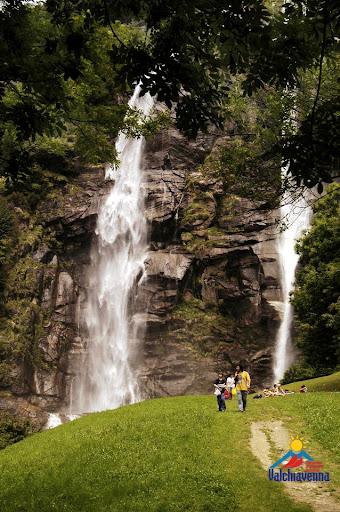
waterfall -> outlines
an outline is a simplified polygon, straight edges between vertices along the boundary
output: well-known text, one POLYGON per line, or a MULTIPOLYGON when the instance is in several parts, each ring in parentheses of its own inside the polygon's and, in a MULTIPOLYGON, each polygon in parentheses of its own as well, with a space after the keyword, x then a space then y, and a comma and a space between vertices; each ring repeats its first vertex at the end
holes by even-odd
POLYGON ((305 197, 300 195, 296 198, 288 191, 283 196, 280 209, 281 218, 287 225, 286 229, 282 231, 277 242, 277 249, 281 270, 281 286, 283 298, 283 304, 281 321, 276 339, 273 370, 275 382, 279 382, 292 362, 293 353, 291 342, 291 332, 293 317, 293 310, 290 300, 290 293, 294 287, 295 273, 299 257, 295 250, 296 241, 300 238, 304 231, 309 227, 311 215, 311 210, 305 197))
POLYGON ((62 424, 62 421, 59 414, 55 413, 50 413, 48 416, 48 420, 44 428, 45 430, 50 429, 56 428, 58 426, 62 424))
MULTIPOLYGON (((99 210, 96 229, 97 239, 91 250, 88 296, 85 311, 85 322, 88 334, 88 343, 83 367, 73 390, 73 413, 79 413, 106 410, 139 400, 138 379, 132 363, 138 349, 136 326, 132 316, 132 304, 136 289, 144 275, 144 265, 147 254, 147 226, 144 203, 142 160, 145 141, 143 137, 131 138, 120 132, 116 144, 116 149, 120 162, 119 169, 112 165, 106 169, 106 179, 114 179, 114 184, 99 210)), ((141 110, 144 115, 149 115, 154 101, 149 94, 139 97, 140 86, 137 86, 128 106, 141 110)))

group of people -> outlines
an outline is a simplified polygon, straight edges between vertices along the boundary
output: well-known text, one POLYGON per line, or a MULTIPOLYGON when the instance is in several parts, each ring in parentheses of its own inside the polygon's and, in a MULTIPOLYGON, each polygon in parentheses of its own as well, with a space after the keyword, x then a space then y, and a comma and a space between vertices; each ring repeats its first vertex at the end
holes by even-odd
MULTIPOLYGON (((281 385, 279 384, 274 384, 272 388, 268 388, 268 387, 264 388, 261 394, 257 394, 252 398, 264 398, 276 396, 283 396, 291 394, 295 394, 293 393, 295 392, 288 389, 283 389, 281 385)), ((307 389, 306 385, 301 385, 300 389, 299 390, 300 393, 306 393, 307 389)))
MULTIPOLYGON (((288 389, 283 389, 281 385, 279 384, 274 384, 272 388, 264 388, 263 392, 262 393, 264 397, 275 396, 282 396, 292 394, 295 392, 288 389)), ((307 389, 306 385, 302 384, 299 390, 300 393, 306 393, 307 389)))
POLYGON ((274 384, 272 388, 264 388, 262 393, 263 397, 276 396, 280 396, 290 394, 294 393, 293 392, 288 390, 283 389, 280 384, 274 384))
MULTIPOLYGON (((241 365, 237 365, 234 374, 223 375, 222 371, 218 374, 218 378, 214 382, 214 393, 217 399, 218 411, 222 412, 226 411, 226 400, 231 400, 234 394, 236 394, 238 402, 238 408, 240 412, 246 411, 247 397, 250 387, 251 380, 249 374, 241 365)), ((274 384, 272 388, 265 387, 261 394, 256 394, 253 398, 264 398, 274 396, 282 396, 295 393, 287 389, 283 389, 280 384, 274 384)), ((303 384, 298 391, 301 393, 307 393, 307 387, 303 384)))
POLYGON ((231 400, 235 391, 238 402, 238 408, 240 412, 245 412, 247 403, 247 397, 251 380, 248 372, 244 370, 241 365, 237 365, 234 374, 229 374, 228 376, 224 376, 221 372, 218 374, 218 378, 214 381, 215 394, 217 399, 218 411, 222 412, 226 411, 226 400, 231 400))

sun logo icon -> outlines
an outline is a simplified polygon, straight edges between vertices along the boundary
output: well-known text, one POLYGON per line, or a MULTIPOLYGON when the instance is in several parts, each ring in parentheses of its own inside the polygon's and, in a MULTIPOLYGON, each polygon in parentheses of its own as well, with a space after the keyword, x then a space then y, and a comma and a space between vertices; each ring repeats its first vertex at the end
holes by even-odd
POLYGON ((312 462, 314 460, 303 448, 305 443, 304 438, 297 435, 291 437, 290 450, 271 466, 271 470, 281 465, 286 469, 290 468, 291 469, 299 468, 304 465, 306 461, 312 462))
POLYGON ((290 438, 292 439, 292 440, 290 444, 291 449, 295 452, 297 453, 301 451, 303 447, 303 438, 299 438, 298 436, 290 438))

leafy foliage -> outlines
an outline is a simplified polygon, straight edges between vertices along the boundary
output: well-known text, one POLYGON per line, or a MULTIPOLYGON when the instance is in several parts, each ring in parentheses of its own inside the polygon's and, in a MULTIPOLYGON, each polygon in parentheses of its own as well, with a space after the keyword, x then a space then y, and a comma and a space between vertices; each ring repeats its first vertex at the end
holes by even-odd
POLYGON ((299 242, 298 247, 302 267, 297 274, 296 287, 292 301, 297 317, 297 342, 302 351, 306 362, 319 371, 333 369, 339 364, 340 350, 340 256, 340 185, 334 184, 328 188, 327 193, 314 207, 315 214, 310 232, 299 242))
POLYGON ((301 362, 293 365, 286 371, 282 380, 281 381, 282 384, 287 384, 293 382, 300 381, 308 379, 312 379, 318 376, 323 375, 327 375, 332 373, 332 369, 320 371, 313 367, 305 363, 301 362))
POLYGON ((0 416, 0 450, 23 439, 32 432, 32 427, 28 419, 19 418, 3 412, 0 416))
POLYGON ((3 292, 5 284, 5 279, 6 273, 5 268, 11 256, 12 249, 15 233, 15 225, 13 216, 10 210, 6 199, 0 196, 0 303, 1 301, 1 296, 3 292))
POLYGON ((340 22, 340 7, 336 0, 291 0, 284 3, 244 0, 237 2, 214 0, 179 1, 111 0, 48 0, 42 5, 33 6, 23 0, 4 0, 0 12, 0 76, 0 115, 1 174, 17 182, 28 176, 36 158, 32 144, 38 136, 60 136, 67 133, 74 154, 92 162, 115 159, 112 140, 123 125, 127 109, 126 100, 132 84, 141 81, 143 95, 147 90, 174 111, 178 128, 191 137, 213 124, 223 128, 235 76, 240 77, 241 94, 251 95, 268 86, 280 91, 300 88, 302 71, 315 68, 315 100, 298 122, 302 127, 294 136, 278 146, 293 176, 308 186, 330 178, 338 158, 338 101, 319 102, 321 85, 324 80, 324 61, 336 53, 340 22), (326 136, 331 125, 333 137, 326 136))
MULTIPOLYGON (((334 373, 315 378, 315 377, 309 379, 301 377, 301 374, 296 373, 289 382, 290 382, 287 386, 287 388, 294 391, 298 391, 301 385, 302 384, 306 385, 309 391, 317 392, 320 391, 340 391, 340 371, 334 373), (305 381, 302 383, 301 380, 305 381), (294 382, 291 380, 294 379, 294 382)), ((294 365, 294 367, 298 368, 298 365, 294 365)), ((282 382, 286 383, 286 379, 282 382)), ((288 383, 288 377, 287 380, 288 383)))
MULTIPOLYGON (((38 184, 40 173, 46 169, 69 175, 73 170, 73 164, 78 159, 88 163, 115 161, 116 157, 113 141, 124 122, 125 117, 129 110, 126 101, 130 93, 130 86, 120 80, 116 66, 112 64, 111 54, 117 41, 106 27, 96 26, 87 27, 84 15, 73 11, 70 19, 63 25, 56 25, 43 5, 31 7, 24 2, 5 2, 0 12, 0 28, 2 35, 0 50, 1 61, 9 64, 3 65, 0 92, 0 175, 7 177, 8 189, 27 189, 32 181, 38 184)), ((155 120, 141 120, 139 114, 134 112, 134 117, 130 116, 130 130, 135 125, 142 131, 147 121, 146 132, 151 133, 169 120, 159 115, 155 120)), ((115 29, 124 43, 135 44, 143 33, 139 27, 132 24, 129 28, 117 22, 115 29)))
MULTIPOLYGON (((294 177, 298 185, 303 184, 310 188, 318 184, 318 192, 322 193, 323 189, 322 182, 330 183, 338 173, 340 158, 340 95, 333 94, 333 97, 325 101, 321 102, 316 110, 309 112, 305 119, 303 120, 297 133, 283 141, 282 156, 283 154, 283 164, 287 166, 291 175, 294 177)), ((340 61, 337 69, 340 71, 340 61)))

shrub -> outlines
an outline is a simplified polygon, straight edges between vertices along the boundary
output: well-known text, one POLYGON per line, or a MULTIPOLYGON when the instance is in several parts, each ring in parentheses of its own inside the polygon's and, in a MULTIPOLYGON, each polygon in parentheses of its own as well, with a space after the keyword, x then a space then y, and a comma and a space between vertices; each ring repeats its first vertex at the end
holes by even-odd
POLYGON ((28 435, 33 431, 30 421, 8 413, 2 413, 0 416, 0 450, 11 444, 13 444, 21 440, 28 435))
POLYGON ((281 381, 282 384, 287 384, 296 381, 300 381, 313 378, 331 374, 335 369, 326 368, 319 370, 303 362, 301 362, 292 366, 286 371, 282 380, 281 381))
POLYGON ((11 367, 8 363, 4 362, 3 362, 1 363, 0 364, 0 387, 3 388, 7 388, 11 386, 13 379, 11 373, 11 367))

